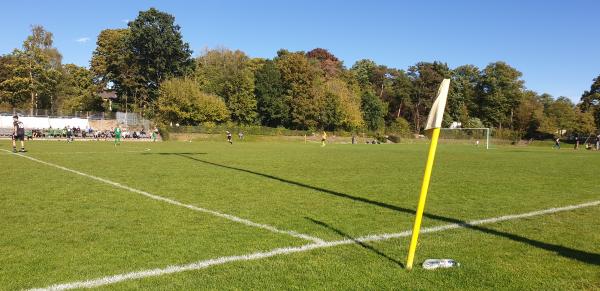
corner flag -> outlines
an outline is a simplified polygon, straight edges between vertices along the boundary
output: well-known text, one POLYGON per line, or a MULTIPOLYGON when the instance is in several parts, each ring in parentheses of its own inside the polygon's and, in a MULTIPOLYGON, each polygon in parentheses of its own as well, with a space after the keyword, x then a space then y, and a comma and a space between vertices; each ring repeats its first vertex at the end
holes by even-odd
POLYGON ((408 255, 406 267, 410 271, 412 268, 415 253, 423 214, 432 170, 440 131, 442 121, 446 104, 449 87, 450 79, 444 79, 439 87, 436 98, 428 117, 425 129, 427 134, 431 136, 431 141, 429 149, 427 161, 417 208, 408 255))

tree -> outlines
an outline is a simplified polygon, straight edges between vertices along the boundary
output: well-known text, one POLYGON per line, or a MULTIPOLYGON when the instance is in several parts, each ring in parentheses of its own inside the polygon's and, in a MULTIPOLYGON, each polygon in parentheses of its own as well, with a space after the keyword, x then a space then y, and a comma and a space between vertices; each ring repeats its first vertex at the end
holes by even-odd
POLYGON ((325 109, 320 120, 322 121, 322 127, 331 130, 338 128, 343 128, 347 130, 353 130, 364 127, 364 123, 361 111, 361 107, 360 92, 354 91, 348 87, 347 83, 340 79, 330 79, 325 84, 325 109))
POLYGON ((335 77, 339 75, 343 69, 343 65, 341 61, 327 50, 322 48, 316 48, 305 54, 309 59, 313 59, 319 62, 320 67, 324 73, 325 78, 331 78, 335 77))
POLYGON ((98 96, 96 87, 93 83, 93 75, 88 69, 72 64, 67 64, 63 66, 63 77, 59 86, 59 98, 57 98, 57 103, 59 108, 66 112, 79 111, 102 111, 102 99, 98 96))
POLYGON ((577 112, 574 105, 568 98, 564 97, 559 97, 556 101, 551 104, 547 112, 547 116, 549 119, 548 124, 554 126, 554 128, 546 128, 547 132, 551 134, 557 134, 561 136, 566 132, 571 132, 571 133, 575 130, 577 123, 577 112))
POLYGON ((11 104, 13 106, 21 105, 26 97, 30 99, 29 106, 32 114, 35 109, 40 108, 52 108, 54 104, 53 100, 56 96, 56 92, 59 81, 61 77, 61 61, 62 57, 56 48, 53 47, 53 37, 52 33, 47 31, 41 26, 32 26, 31 34, 23 43, 22 50, 15 49, 9 58, 4 63, 5 68, 10 71, 0 85, 4 102, 11 104))
POLYGON ((173 122, 185 125, 197 125, 204 122, 213 122, 217 123, 227 121, 230 114, 223 100, 217 96, 205 93, 201 91, 196 81, 188 78, 175 78, 164 81, 161 85, 157 102, 157 117, 159 121, 165 124, 173 122))
POLYGON ((20 107, 30 96, 30 81, 25 72, 26 63, 21 63, 20 67, 18 62, 24 59, 17 59, 14 53, 0 57, 0 103, 7 105, 11 108, 20 107))
POLYGON ((445 78, 450 78, 451 73, 446 63, 436 62, 430 63, 422 62, 410 67, 408 71, 408 74, 413 83, 413 92, 411 96, 413 107, 413 122, 416 131, 421 131, 422 128, 434 100, 441 82, 445 78))
POLYGON ((581 97, 581 103, 580 107, 583 112, 589 112, 594 116, 596 128, 600 128, 600 75, 594 79, 589 91, 585 91, 581 97))
POLYGON ((478 112, 479 110, 476 103, 477 95, 477 87, 480 77, 480 71, 476 66, 470 65, 463 65, 452 70, 452 74, 447 104, 447 112, 453 121, 459 121, 464 124, 468 121, 471 116, 479 116, 478 112))
POLYGON ((285 51, 279 51, 278 56, 275 60, 276 65, 281 75, 285 98, 290 100, 290 110, 291 122, 293 127, 305 129, 310 128, 317 128, 321 123, 321 111, 325 105, 319 88, 321 81, 322 71, 317 67, 310 63, 308 59, 303 52, 298 52, 292 53, 285 51))
POLYGON ((257 115, 256 111, 257 101, 254 95, 255 84, 254 75, 249 58, 242 52, 238 50, 234 51, 226 49, 207 50, 202 56, 197 59, 197 78, 202 90, 220 96, 225 102, 231 114, 232 121, 245 124, 250 124, 255 122, 257 115))
POLYGON ((536 93, 532 91, 526 91, 523 96, 519 104, 515 110, 514 118, 515 120, 515 129, 521 136, 534 137, 538 131, 544 117, 544 105, 540 101, 536 93))
POLYGON ((591 112, 583 112, 577 109, 576 112, 576 121, 575 126, 573 129, 573 133, 577 134, 586 135, 592 134, 596 132, 597 128, 596 126, 594 117, 591 112))
POLYGON ((377 65, 373 60, 363 59, 358 61, 352 66, 351 70, 355 76, 360 86, 363 91, 369 90, 373 90, 374 85, 372 81, 374 78, 375 72, 377 65))
POLYGON ((392 122, 399 117, 411 117, 413 106, 411 98, 413 91, 413 83, 405 71, 387 67, 382 65, 378 65, 371 60, 365 59, 356 62, 349 71, 365 95, 368 91, 376 95, 384 102, 388 104, 389 111, 386 115, 388 121, 392 122))
POLYGON ((146 11, 141 11, 136 19, 129 23, 130 36, 128 38, 128 45, 133 57, 133 62, 139 69, 140 82, 142 86, 148 88, 148 94, 142 101, 144 106, 151 104, 156 98, 158 94, 158 87, 163 80, 173 77, 183 76, 192 72, 194 68, 193 61, 191 57, 192 51, 189 47, 189 44, 184 42, 180 30, 180 26, 174 24, 175 19, 172 15, 159 11, 153 7, 146 11))
POLYGON ((512 127, 514 111, 518 105, 524 86, 524 81, 521 80, 522 73, 503 62, 496 62, 488 65, 483 71, 478 87, 478 99, 480 115, 481 119, 488 125, 494 125, 500 128, 507 125, 512 127))
POLYGON ((397 123, 398 118, 406 119, 411 117, 414 107, 411 99, 411 95, 414 90, 413 84, 409 76, 402 70, 390 69, 388 75, 387 81, 392 83, 384 87, 388 92, 383 92, 383 101, 387 102, 389 111, 388 115, 388 119, 397 123))
POLYGON ((121 101, 129 103, 131 99, 134 104, 134 108, 142 108, 148 94, 146 88, 143 84, 144 77, 140 75, 140 70, 138 66, 134 61, 133 54, 129 46, 130 29, 107 29, 100 32, 97 41, 97 46, 92 56, 90 69, 93 75, 93 79, 100 90, 107 89, 115 90, 121 101), (133 98, 128 100, 127 96, 133 98))
POLYGON ((267 60, 255 73, 255 95, 257 99, 257 107, 260 118, 263 125, 272 126, 290 126, 290 97, 284 95, 284 88, 279 70, 273 61, 267 60))
POLYGON ((387 106, 376 96, 371 92, 368 91, 363 93, 361 101, 361 106, 363 117, 366 127, 370 130, 378 130, 384 128, 385 124, 384 118, 387 112, 387 106))

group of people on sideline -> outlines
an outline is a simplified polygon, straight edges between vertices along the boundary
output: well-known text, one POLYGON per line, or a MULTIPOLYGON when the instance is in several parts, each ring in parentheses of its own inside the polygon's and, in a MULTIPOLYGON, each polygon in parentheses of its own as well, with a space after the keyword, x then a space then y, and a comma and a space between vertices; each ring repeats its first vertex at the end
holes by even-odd
MULTIPOLYGON (((120 145, 122 136, 124 138, 150 138, 153 142, 157 140, 159 133, 158 129, 156 127, 151 133, 149 137, 143 129, 140 131, 134 131, 133 133, 127 132, 123 132, 118 124, 116 127, 111 130, 99 131, 93 131, 92 128, 83 130, 82 129, 68 126, 64 128, 64 132, 60 136, 66 137, 66 142, 73 142, 75 137, 77 136, 85 138, 89 134, 98 140, 101 138, 107 139, 110 137, 115 139, 114 141, 115 145, 120 145)), ((12 150, 14 153, 19 152, 26 152, 25 147, 25 139, 31 139, 35 137, 45 137, 45 135, 41 135, 38 133, 32 134, 34 133, 27 134, 25 128, 24 123, 20 121, 18 115, 13 115, 13 126, 11 135, 12 143, 12 150), (20 149, 17 151, 17 142, 20 142, 20 149)))
MULTIPOLYGON (((600 150, 600 134, 598 134, 595 138, 595 147, 593 144, 594 140, 591 136, 587 138, 584 142, 586 151, 587 150, 600 150)), ((561 139, 557 137, 554 141, 553 149, 560 149, 561 147, 561 139)), ((580 140, 578 136, 577 135, 574 139, 574 150, 578 150, 580 146, 580 140)))

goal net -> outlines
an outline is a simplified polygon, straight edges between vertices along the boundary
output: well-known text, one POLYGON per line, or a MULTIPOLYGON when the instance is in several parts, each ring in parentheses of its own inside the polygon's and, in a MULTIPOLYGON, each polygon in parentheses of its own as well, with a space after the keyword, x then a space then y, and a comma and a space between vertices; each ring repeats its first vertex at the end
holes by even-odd
POLYGON ((441 128, 439 139, 442 143, 462 144, 482 147, 486 149, 490 148, 490 128, 441 128))

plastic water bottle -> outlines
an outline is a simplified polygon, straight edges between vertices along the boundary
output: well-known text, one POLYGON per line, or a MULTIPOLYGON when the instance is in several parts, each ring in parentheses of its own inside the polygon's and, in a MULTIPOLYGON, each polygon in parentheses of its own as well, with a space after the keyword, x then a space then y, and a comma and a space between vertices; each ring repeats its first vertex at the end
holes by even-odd
POLYGON ((422 267, 425 269, 430 270, 440 268, 449 268, 461 266, 460 265, 459 263, 452 259, 428 259, 423 262, 422 267))

